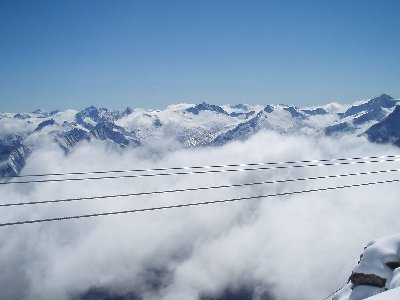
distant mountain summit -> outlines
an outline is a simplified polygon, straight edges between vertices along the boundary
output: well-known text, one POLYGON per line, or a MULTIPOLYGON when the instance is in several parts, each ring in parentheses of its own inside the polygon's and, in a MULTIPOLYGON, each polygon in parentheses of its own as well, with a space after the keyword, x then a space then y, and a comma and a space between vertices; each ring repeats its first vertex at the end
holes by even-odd
POLYGON ((370 112, 376 109, 389 108, 390 108, 394 107, 397 103, 398 102, 391 97, 391 96, 384 94, 383 94, 378 97, 372 99, 365 103, 358 105, 353 106, 348 109, 342 116, 344 118, 358 114, 362 112, 370 112))
POLYGON ((340 119, 337 123, 327 127, 325 130, 325 135, 331 136, 357 132, 359 134, 368 129, 363 125, 370 127, 374 123, 381 121, 396 107, 399 101, 394 99, 390 95, 383 94, 380 96, 372 99, 364 103, 352 106, 343 113, 339 113, 340 119))
POLYGON ((198 115, 200 112, 205 111, 211 111, 222 114, 226 114, 227 116, 227 112, 221 107, 216 105, 209 104, 205 102, 202 103, 197 105, 193 107, 188 108, 186 111, 195 115, 198 115))

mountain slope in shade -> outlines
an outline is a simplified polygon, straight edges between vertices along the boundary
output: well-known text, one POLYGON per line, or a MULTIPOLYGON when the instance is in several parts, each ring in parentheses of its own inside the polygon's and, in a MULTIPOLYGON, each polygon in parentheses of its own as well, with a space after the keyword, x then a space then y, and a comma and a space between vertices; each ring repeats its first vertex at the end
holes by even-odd
POLYGON ((272 107, 268 106, 263 110, 259 112, 256 116, 248 121, 241 123, 234 128, 216 137, 213 142, 213 145, 222 145, 230 141, 235 140, 242 140, 253 134, 257 132, 261 129, 267 129, 272 130, 272 126, 268 122, 267 118, 267 114, 271 113, 273 111, 272 107))
POLYGON ((353 116, 362 112, 370 112, 376 109, 383 108, 392 108, 397 105, 397 101, 390 96, 385 94, 383 94, 378 97, 372 99, 365 103, 358 105, 353 106, 346 110, 342 116, 344 118, 351 116, 353 116))
POLYGON ((91 137, 91 135, 86 131, 82 129, 76 128, 74 128, 70 130, 59 134, 55 137, 55 140, 59 145, 66 153, 70 151, 75 145, 82 141, 90 141, 91 137))
POLYGON ((135 134, 126 131, 124 128, 118 126, 111 122, 105 121, 98 123, 90 132, 94 137, 104 141, 105 140, 109 140, 115 143, 120 146, 125 147, 129 145, 138 146, 140 145, 140 142, 136 140, 133 136, 135 134))
POLYGON ((25 165, 25 159, 29 156, 31 152, 30 148, 23 143, 23 137, 16 135, 8 135, 1 139, 0 140, 0 176, 14 176, 19 174, 22 169, 25 165))
POLYGON ((371 142, 380 143, 391 143, 395 145, 400 146, 400 106, 397 106, 393 112, 387 116, 384 120, 372 126, 365 132, 368 138, 371 142))
POLYGON ((34 131, 35 132, 39 131, 48 126, 56 125, 57 123, 53 120, 55 119, 48 119, 50 120, 46 120, 40 123, 34 131))
POLYGON ((380 121, 385 118, 386 115, 384 110, 380 107, 379 107, 367 112, 358 117, 357 117, 353 120, 353 124, 355 125, 359 125, 372 121, 380 121))
POLYGON ((329 136, 334 136, 346 134, 352 134, 359 135, 365 132, 369 127, 382 120, 393 111, 398 103, 398 100, 393 99, 392 97, 384 94, 380 96, 372 99, 361 104, 354 105, 349 108, 343 113, 339 113, 340 119, 336 123, 329 126, 324 129, 325 134, 329 136))

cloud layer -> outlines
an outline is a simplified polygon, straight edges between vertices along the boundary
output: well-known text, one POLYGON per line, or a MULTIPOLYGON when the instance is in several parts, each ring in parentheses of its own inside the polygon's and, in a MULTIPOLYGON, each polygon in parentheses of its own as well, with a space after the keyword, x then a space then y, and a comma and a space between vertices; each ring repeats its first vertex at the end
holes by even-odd
MULTIPOLYGON (((365 243, 370 239, 395 232, 400 224, 397 213, 400 205, 396 198, 399 191, 398 184, 389 184, 380 186, 248 201, 134 214, 0 228, 0 299, 71 299, 96 286, 121 294, 133 292, 145 299, 196 299, 204 295, 217 296, 229 287, 249 286, 256 290, 254 298, 266 291, 277 299, 315 299, 322 298, 345 283, 365 243)), ((296 136, 282 136, 269 132, 262 132, 244 142, 234 142, 219 148, 203 148, 170 152, 155 155, 142 148, 119 152, 103 143, 83 143, 67 156, 56 146, 46 141, 30 156, 23 174, 59 172, 161 167, 330 158, 395 154, 397 149, 390 146, 372 145, 362 138, 348 137, 337 139, 296 136)), ((99 195, 103 195, 281 179, 399 168, 400 163, 377 163, 373 164, 227 173, 110 180, 18 185, 3 186, 0 190, 1 202, 16 202, 99 195)), ((378 180, 377 176, 361 176, 356 178, 334 179, 198 192, 169 194, 131 198, 107 199, 38 206, 2 208, 1 222, 120 210, 248 196, 378 180)), ((396 174, 380 175, 379 179, 396 178, 396 174)))

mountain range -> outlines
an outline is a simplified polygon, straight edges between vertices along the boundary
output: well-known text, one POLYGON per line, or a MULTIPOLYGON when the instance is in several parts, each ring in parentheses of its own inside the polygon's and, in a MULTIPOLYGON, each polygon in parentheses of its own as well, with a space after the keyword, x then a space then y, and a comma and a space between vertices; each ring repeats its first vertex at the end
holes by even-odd
POLYGON ((294 134, 318 136, 326 136, 334 138, 344 135, 364 136, 370 141, 376 143, 389 143, 400 147, 400 114, 399 101, 383 93, 378 97, 351 105, 336 105, 330 104, 318 107, 300 108, 283 104, 266 106, 241 104, 231 105, 215 105, 204 102, 196 105, 188 104, 169 105, 165 110, 149 110, 129 107, 122 111, 91 106, 81 111, 71 110, 56 110, 49 112, 39 109, 29 113, 14 113, 4 112, 0 113, 0 176, 14 176, 20 173, 28 157, 37 147, 37 141, 45 138, 55 143, 68 154, 78 143, 94 141, 104 142, 111 146, 123 149, 139 147, 148 147, 155 150, 158 141, 163 140, 163 146, 170 150, 211 146, 220 146, 230 142, 244 140, 261 130, 270 130, 282 134, 294 134))

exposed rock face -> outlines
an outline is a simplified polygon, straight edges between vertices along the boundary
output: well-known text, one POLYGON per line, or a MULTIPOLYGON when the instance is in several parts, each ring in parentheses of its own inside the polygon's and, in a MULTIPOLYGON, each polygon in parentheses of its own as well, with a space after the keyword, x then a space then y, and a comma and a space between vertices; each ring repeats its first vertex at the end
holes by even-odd
POLYGON ((127 138, 129 137, 129 133, 125 131, 122 127, 117 126, 110 122, 104 121, 106 122, 100 122, 91 130, 91 134, 95 137, 102 140, 110 140, 119 145, 124 147, 132 144, 136 146, 140 145, 140 142, 132 138, 127 138))
POLYGON ((386 283, 386 279, 378 276, 374 274, 370 274, 358 273, 354 272, 356 273, 352 273, 349 279, 349 280, 353 285, 353 287, 356 287, 360 285, 367 285, 371 286, 380 287, 380 288, 384 287, 386 283))
POLYGON ((18 175, 24 166, 27 158, 30 155, 31 151, 27 146, 23 144, 23 138, 17 135, 8 135, 0 140, 0 162, 3 162, 0 166, 0 176, 13 176, 18 175))
POLYGON ((244 139, 250 135, 260 130, 260 128, 270 128, 266 124, 267 122, 265 116, 266 112, 264 110, 260 112, 255 117, 245 122, 240 124, 234 128, 216 137, 212 144, 217 145, 222 145, 230 141, 244 139))
POLYGON ((272 106, 270 105, 268 105, 264 107, 263 111, 267 113, 272 113, 274 110, 272 106))
POLYGON ((78 142, 83 141, 90 141, 91 137, 89 133, 86 131, 78 128, 74 128, 62 134, 59 134, 55 139, 56 141, 61 147, 65 152, 67 152, 75 146, 78 142))
POLYGON ((55 125, 57 124, 54 119, 51 119, 44 121, 40 123, 34 131, 35 132, 42 130, 45 127, 55 125))
POLYGON ((400 263, 398 262, 390 261, 392 262, 387 262, 386 265, 387 266, 393 270, 400 267, 400 263))
POLYGON ((127 116, 133 113, 133 112, 132 108, 128 107, 122 112, 122 116, 121 114, 122 117, 127 116))

